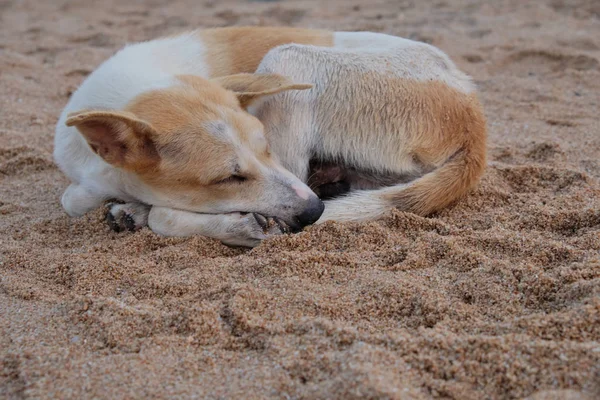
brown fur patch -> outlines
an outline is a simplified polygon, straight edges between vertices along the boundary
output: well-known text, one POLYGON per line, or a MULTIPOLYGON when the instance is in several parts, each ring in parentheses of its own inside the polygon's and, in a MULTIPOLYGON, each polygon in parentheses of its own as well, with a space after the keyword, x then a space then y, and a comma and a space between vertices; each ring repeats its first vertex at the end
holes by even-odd
POLYGON ((201 185, 209 182, 221 173, 219 165, 224 163, 213 161, 226 159, 227 144, 207 132, 204 127, 206 123, 221 119, 221 112, 225 112, 228 103, 234 107, 238 106, 235 97, 229 99, 226 91, 222 89, 208 90, 203 86, 201 91, 183 85, 179 87, 147 92, 137 97, 126 109, 150 122, 157 132, 156 144, 163 156, 160 174, 140 174, 141 178, 157 186, 184 185, 201 185), (202 169, 203 174, 196 173, 202 169))
POLYGON ((440 159, 444 159, 443 164, 437 169, 417 180, 406 188, 390 195, 388 199, 399 209, 422 215, 426 215, 446 207, 462 196, 470 189, 476 185, 484 171, 486 164, 486 121, 480 104, 475 94, 464 94, 440 82, 414 83, 415 101, 409 122, 413 134, 410 139, 413 155, 426 163, 438 164, 440 159))
POLYGON ((202 30, 198 33, 206 47, 206 61, 210 68, 210 77, 216 77, 241 73, 253 73, 269 50, 280 45, 293 43, 329 47, 333 47, 333 33, 328 31, 283 27, 231 27, 202 30))
POLYGON ((191 194, 197 203, 204 203, 233 197, 233 191, 241 188, 222 187, 200 190, 232 175, 239 165, 244 175, 250 177, 258 176, 259 172, 255 164, 257 159, 263 161, 269 158, 264 145, 260 140, 263 127, 258 120, 242 110, 234 94, 224 89, 217 84, 198 77, 190 76, 178 76, 184 85, 145 93, 139 96, 127 106, 127 110, 152 124, 157 132, 155 141, 161 157, 159 174, 154 171, 140 171, 139 177, 153 187, 175 192, 191 194), (227 132, 215 134, 211 129, 212 122, 222 122, 234 131, 230 141, 227 132), (233 142, 240 142, 246 151, 238 152, 233 142))

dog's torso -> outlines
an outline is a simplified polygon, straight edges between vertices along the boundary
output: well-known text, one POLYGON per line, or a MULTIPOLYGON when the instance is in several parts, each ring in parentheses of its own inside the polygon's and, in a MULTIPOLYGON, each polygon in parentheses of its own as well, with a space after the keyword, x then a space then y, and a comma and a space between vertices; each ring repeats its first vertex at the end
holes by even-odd
POLYGON ((282 93, 262 101, 250 110, 265 124, 269 140, 286 168, 306 181, 318 174, 309 164, 341 166, 351 184, 349 189, 370 189, 410 181, 438 167, 463 146, 465 125, 470 123, 469 118, 482 119, 471 79, 461 72, 444 53, 430 45, 388 35, 365 32, 342 32, 334 34, 334 47, 328 48, 294 44, 280 46, 270 51, 259 66, 257 73, 276 73, 288 76, 294 80, 314 84, 311 91, 282 93))

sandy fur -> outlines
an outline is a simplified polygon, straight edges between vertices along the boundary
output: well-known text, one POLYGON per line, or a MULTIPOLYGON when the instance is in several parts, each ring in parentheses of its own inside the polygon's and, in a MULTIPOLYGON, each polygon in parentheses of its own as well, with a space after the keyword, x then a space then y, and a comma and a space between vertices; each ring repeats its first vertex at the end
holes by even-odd
POLYGON ((234 27, 226 29, 215 29, 199 30, 198 35, 206 49, 205 58, 211 76, 215 77, 243 73, 254 73, 265 55, 273 48, 283 44, 294 43, 312 45, 323 47, 331 47, 334 41, 332 32, 321 30, 279 27, 234 27))

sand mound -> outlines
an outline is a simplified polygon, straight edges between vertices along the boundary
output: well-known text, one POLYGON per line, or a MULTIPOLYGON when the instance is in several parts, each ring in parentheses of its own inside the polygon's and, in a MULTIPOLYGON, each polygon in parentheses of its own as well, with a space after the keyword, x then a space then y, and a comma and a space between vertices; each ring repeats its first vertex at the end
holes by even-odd
POLYGON ((590 399, 600 397, 600 122, 600 18, 596 1, 498 2, 457 1, 422 2, 291 1, 283 2, 184 1, 118 2, 33 2, 0 1, 0 357, 0 397, 71 398, 223 397, 248 398, 474 398, 590 399), (280 24, 350 30, 374 30, 424 40, 442 48, 477 81, 489 120, 491 162, 480 186, 462 202, 427 219, 396 211, 381 221, 362 224, 324 224, 297 235, 277 237, 252 250, 232 249, 206 238, 165 239, 145 229, 134 234, 109 232, 100 210, 75 220, 62 213, 58 199, 68 183, 51 161, 54 123, 71 92, 96 65, 125 43, 186 29, 229 24, 280 24))

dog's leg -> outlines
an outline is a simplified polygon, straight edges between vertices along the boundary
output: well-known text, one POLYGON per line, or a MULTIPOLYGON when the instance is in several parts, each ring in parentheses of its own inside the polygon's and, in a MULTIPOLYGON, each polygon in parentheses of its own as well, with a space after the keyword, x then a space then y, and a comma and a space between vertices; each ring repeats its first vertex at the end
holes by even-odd
POLYGON ((61 204, 69 216, 74 217, 78 217, 96 208, 100 207, 102 203, 105 199, 102 197, 90 192, 78 184, 72 183, 64 192, 61 199, 61 204))
POLYGON ((120 232, 125 230, 132 231, 140 229, 148 224, 148 217, 150 209, 150 206, 140 203, 128 203, 124 204, 110 203, 106 215, 107 222, 112 230, 116 232, 120 232))
POLYGON ((228 245, 251 247, 257 246, 263 240, 271 236, 289 232, 289 227, 282 221, 276 218, 269 218, 253 213, 204 214, 190 212, 161 207, 152 207, 148 220, 149 227, 156 233, 166 236, 180 236, 201 235, 217 239, 228 245))

